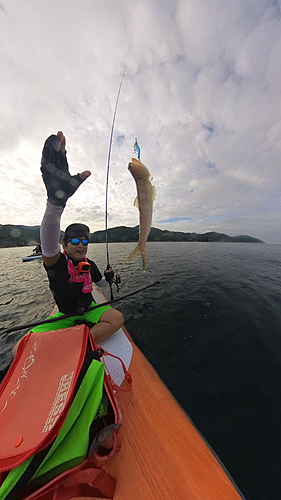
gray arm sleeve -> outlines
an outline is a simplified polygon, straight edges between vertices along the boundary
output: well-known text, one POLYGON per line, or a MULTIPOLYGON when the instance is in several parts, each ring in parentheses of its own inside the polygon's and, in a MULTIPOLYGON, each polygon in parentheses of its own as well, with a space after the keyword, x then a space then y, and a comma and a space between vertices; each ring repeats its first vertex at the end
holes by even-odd
POLYGON ((106 281, 105 277, 101 277, 103 278, 98 282, 95 283, 100 287, 104 287, 109 285, 110 284, 106 281))
POLYGON ((43 217, 40 229, 40 237, 42 250, 42 254, 47 257, 52 257, 60 252, 60 246, 59 242, 60 236, 60 222, 64 207, 58 206, 53 205, 47 201, 46 209, 43 217))

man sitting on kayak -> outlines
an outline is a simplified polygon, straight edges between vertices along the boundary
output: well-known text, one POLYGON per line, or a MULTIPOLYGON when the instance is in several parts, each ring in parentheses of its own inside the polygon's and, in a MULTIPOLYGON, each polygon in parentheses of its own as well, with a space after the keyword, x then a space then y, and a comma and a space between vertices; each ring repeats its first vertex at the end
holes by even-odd
MULTIPOLYGON (((65 138, 62 132, 58 132, 57 135, 51 135, 46 141, 42 152, 41 169, 43 180, 45 184, 48 197, 46 209, 41 226, 40 233, 43 263, 48 275, 51 290, 59 310, 54 316, 62 317, 62 319, 52 323, 52 330, 72 326, 77 322, 85 322, 89 327, 97 344, 110 336, 122 326, 124 319, 121 312, 108 306, 103 306, 87 312, 86 309, 95 305, 91 292, 93 280, 98 286, 108 286, 112 280, 114 274, 111 268, 105 271, 103 278, 95 262, 86 258, 90 230, 85 224, 72 224, 66 228, 63 243, 63 253, 61 253, 59 241, 60 235, 60 220, 68 198, 73 195, 82 182, 92 174, 89 170, 73 176, 69 174, 65 148, 65 138), (64 318, 65 314, 77 314, 70 318, 64 318)), ((31 330, 35 332, 46 331, 43 324, 31 330)))

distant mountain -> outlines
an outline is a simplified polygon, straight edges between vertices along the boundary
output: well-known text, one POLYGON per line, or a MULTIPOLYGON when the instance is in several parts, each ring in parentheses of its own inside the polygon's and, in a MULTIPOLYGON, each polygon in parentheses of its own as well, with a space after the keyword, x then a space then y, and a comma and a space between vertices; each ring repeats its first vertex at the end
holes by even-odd
MULTIPOLYGON (((210 232, 202 234, 178 232, 152 228, 149 236, 148 241, 201 242, 229 242, 264 243, 262 240, 245 235, 236 236, 232 237, 222 233, 210 232)), ((34 246, 40 242, 40 226, 8 225, 0 225, 0 248, 11 247, 34 246)), ((132 227, 120 226, 108 229, 108 242, 134 242, 138 241, 139 235, 139 226, 132 227)), ((105 230, 90 233, 90 243, 100 243, 105 242, 105 230)), ((61 232, 61 240, 63 237, 64 232, 61 232)))
MULTIPOLYGON (((15 225, 0 225, 0 248, 15 247, 34 246, 40 242, 40 226, 33 226, 15 225)), ((61 240, 64 233, 61 230, 61 240)))
POLYGON ((15 225, 0 225, 0 247, 17 247, 33 245, 35 246, 40 240, 39 231, 41 226, 33 226, 15 225))
MULTIPOLYGON (((152 228, 147 241, 166 241, 199 242, 235 242, 258 243, 265 243, 261 240, 247 235, 241 235, 233 237, 221 233, 211 232, 202 234, 192 233, 177 232, 152 228)), ((139 235, 139 226, 135 226, 134 228, 123 226, 120 226, 108 229, 108 242, 123 242, 138 241, 139 235)), ((96 243, 101 242, 105 242, 105 230, 101 231, 98 231, 90 235, 90 242, 96 243)))

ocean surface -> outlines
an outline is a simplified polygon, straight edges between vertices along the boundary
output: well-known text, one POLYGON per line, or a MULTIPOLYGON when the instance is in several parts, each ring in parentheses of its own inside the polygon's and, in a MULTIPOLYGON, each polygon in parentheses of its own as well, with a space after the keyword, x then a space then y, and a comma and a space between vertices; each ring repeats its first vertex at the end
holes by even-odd
MULTIPOLYGON (((147 243, 147 271, 143 272, 140 256, 126 265, 125 260, 134 248, 134 243, 109 244, 111 266, 122 274, 121 290, 113 295, 117 298, 157 281, 161 284, 119 302, 114 305, 124 313, 127 330, 223 463, 247 500, 280 500, 281 492, 281 245, 230 243, 151 243, 147 243)), ((2 268, 0 280, 0 325, 1 329, 42 319, 53 309, 53 299, 48 287, 48 281, 41 261, 22 262, 22 257, 31 253, 32 247, 0 249, 2 268)), ((1 339, 0 371, 11 361, 11 347, 27 330, 21 330, 1 339)), ((105 244, 90 244, 88 254, 103 271, 106 265, 105 244)))

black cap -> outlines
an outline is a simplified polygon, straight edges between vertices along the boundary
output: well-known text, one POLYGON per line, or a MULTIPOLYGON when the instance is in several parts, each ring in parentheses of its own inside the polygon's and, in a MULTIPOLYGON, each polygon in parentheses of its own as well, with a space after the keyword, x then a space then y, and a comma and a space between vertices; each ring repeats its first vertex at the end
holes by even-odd
POLYGON ((82 238, 89 239, 90 231, 89 227, 81 223, 73 223, 66 228, 63 240, 66 243, 69 239, 77 237, 82 238))

